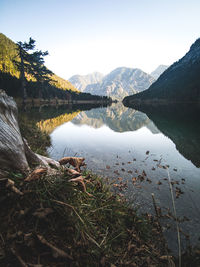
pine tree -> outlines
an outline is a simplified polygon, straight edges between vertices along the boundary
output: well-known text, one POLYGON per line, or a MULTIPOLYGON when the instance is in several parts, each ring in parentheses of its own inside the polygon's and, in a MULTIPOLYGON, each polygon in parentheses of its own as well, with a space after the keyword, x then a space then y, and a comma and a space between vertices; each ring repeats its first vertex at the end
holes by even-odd
POLYGON ((17 42, 18 50, 18 55, 20 58, 20 62, 15 62, 20 71, 21 86, 21 90, 23 98, 23 104, 27 103, 26 102, 27 97, 26 84, 25 72, 28 73, 29 73, 30 69, 30 63, 29 65, 30 58, 30 54, 28 54, 28 51, 33 50, 35 47, 35 40, 34 40, 30 37, 28 44, 27 42, 22 43, 21 41, 19 42, 17 42))
POLYGON ((41 100, 42 96, 42 88, 44 91, 44 87, 49 83, 51 79, 50 77, 53 73, 44 66, 44 56, 46 56, 48 55, 48 51, 43 52, 40 50, 41 51, 36 51, 30 55, 31 73, 34 76, 38 83, 39 87, 39 97, 41 100))

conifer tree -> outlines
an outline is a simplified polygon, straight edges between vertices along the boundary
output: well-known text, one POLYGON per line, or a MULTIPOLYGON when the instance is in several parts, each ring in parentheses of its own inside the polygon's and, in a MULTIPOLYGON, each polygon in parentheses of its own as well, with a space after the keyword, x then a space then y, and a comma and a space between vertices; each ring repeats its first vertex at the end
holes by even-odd
POLYGON ((31 38, 30 38, 28 44, 27 42, 21 43, 23 42, 19 42, 17 43, 18 49, 18 55, 20 58, 20 62, 15 61, 15 63, 20 71, 20 75, 23 100, 23 104, 27 103, 26 102, 27 97, 26 84, 26 80, 25 73, 30 75, 35 78, 38 83, 39 94, 39 98, 43 97, 42 96, 42 89, 45 84, 46 82, 46 84, 50 81, 50 77, 53 73, 44 66, 44 57, 48 55, 48 51, 42 52, 37 50, 32 53, 28 53, 29 51, 34 50, 35 46, 35 40, 31 38))
POLYGON ((23 98, 23 103, 25 104, 27 98, 26 83, 25 72, 29 73, 30 68, 30 64, 28 63, 30 59, 30 55, 27 52, 34 49, 35 47, 35 40, 34 40, 30 37, 28 44, 27 42, 22 43, 21 41, 19 42, 17 42, 18 50, 18 55, 20 58, 20 62, 15 62, 18 67, 20 71, 21 87, 22 94, 23 98))
POLYGON ((49 83, 49 82, 51 79, 50 77, 53 73, 44 66, 44 56, 46 56, 48 55, 48 51, 43 52, 40 50, 41 51, 37 51, 33 52, 30 56, 31 72, 31 74, 34 76, 38 83, 39 87, 39 97, 41 100, 42 96, 42 88, 44 91, 44 86, 49 83))

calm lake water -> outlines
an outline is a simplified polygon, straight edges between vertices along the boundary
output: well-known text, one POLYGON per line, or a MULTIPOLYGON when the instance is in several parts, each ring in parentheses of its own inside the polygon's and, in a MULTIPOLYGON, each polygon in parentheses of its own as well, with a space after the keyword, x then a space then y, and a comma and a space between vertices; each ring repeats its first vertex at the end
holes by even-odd
MULTIPOLYGON (((143 112, 138 111, 134 109, 125 107, 118 102, 110 107, 92 109, 88 111, 65 113, 51 119, 39 121, 40 128, 46 130, 50 133, 52 145, 48 152, 55 159, 59 159, 65 156, 79 156, 84 157, 87 164, 87 168, 98 174, 108 178, 113 181, 119 182, 123 177, 123 182, 127 182, 127 187, 122 192, 128 200, 130 202, 139 207, 142 212, 154 212, 151 193, 155 193, 155 198, 157 205, 161 207, 163 213, 170 217, 173 212, 172 203, 168 179, 170 178, 173 183, 175 201, 178 217, 183 220, 180 225, 184 233, 190 236, 190 241, 193 245, 199 243, 200 233, 200 137, 200 123, 198 110, 188 110, 184 108, 166 109, 154 109, 143 112), (162 166, 169 166, 166 168, 162 166)), ((169 228, 166 232, 170 247, 175 251, 177 242, 176 234, 174 234, 175 224, 172 219, 162 218, 165 229, 169 228)), ((185 236, 183 233, 182 238, 182 244, 186 245, 185 236)))

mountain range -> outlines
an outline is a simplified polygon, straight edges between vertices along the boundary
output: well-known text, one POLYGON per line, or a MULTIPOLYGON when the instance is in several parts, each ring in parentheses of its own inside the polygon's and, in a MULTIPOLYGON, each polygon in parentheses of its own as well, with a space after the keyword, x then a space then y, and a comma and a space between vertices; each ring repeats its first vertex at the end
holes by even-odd
MULTIPOLYGON (((75 87, 84 92, 87 92, 96 95, 103 95, 112 97, 114 99, 121 99, 126 96, 140 92, 148 88, 155 80, 151 75, 146 73, 141 70, 136 68, 134 70, 133 68, 119 67, 114 70, 108 74, 104 76, 99 73, 94 73, 83 76, 79 75, 72 76, 69 80, 75 87)), ((161 72, 161 68, 159 71, 161 72)))
POLYGON ((124 105, 130 106, 131 104, 135 104, 150 103, 154 102, 159 103, 166 103, 173 102, 177 103, 181 102, 190 103, 200 102, 200 37, 192 45, 186 55, 166 69, 157 80, 156 82, 151 85, 148 89, 138 94, 126 97, 123 101, 124 105))
POLYGON ((70 82, 79 90, 82 92, 84 92, 86 87, 90 84, 94 84, 100 82, 103 78, 104 75, 98 72, 94 72, 94 73, 86 75, 75 75, 70 78, 69 81, 70 82))
POLYGON ((94 128, 99 128, 106 124, 110 129, 116 132, 120 132, 135 131, 145 126, 153 133, 155 134, 159 133, 159 131, 146 115, 143 113, 130 108, 131 109, 127 109, 123 104, 119 102, 109 107, 105 108, 93 109, 89 111, 85 111, 78 114, 71 122, 77 125, 88 125, 94 128))

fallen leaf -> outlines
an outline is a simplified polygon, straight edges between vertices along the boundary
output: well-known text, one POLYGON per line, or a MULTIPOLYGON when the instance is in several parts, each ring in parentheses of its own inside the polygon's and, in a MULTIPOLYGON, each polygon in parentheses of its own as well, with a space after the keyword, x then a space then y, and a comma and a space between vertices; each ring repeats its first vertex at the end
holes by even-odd
POLYGON ((37 168, 39 169, 35 169, 24 181, 29 182, 35 180, 40 179, 42 176, 47 174, 47 168, 37 168))
POLYGON ((134 176, 132 179, 133 182, 136 182, 137 180, 136 176, 135 178, 134 176))
POLYGON ((65 171, 68 175, 73 176, 80 176, 81 175, 80 172, 77 171, 73 169, 67 168, 66 167, 65 171))
POLYGON ((59 160, 60 165, 64 165, 68 163, 74 167, 75 167, 75 168, 79 173, 80 171, 80 167, 82 166, 86 166, 86 164, 84 162, 85 158, 71 157, 65 157, 59 160))
POLYGON ((152 181, 148 178, 145 180, 148 181, 150 183, 152 183, 152 181))
POLYGON ((142 175, 145 176, 146 176, 146 173, 143 169, 142 175))
POLYGON ((146 151, 146 155, 148 155, 150 151, 146 151))

